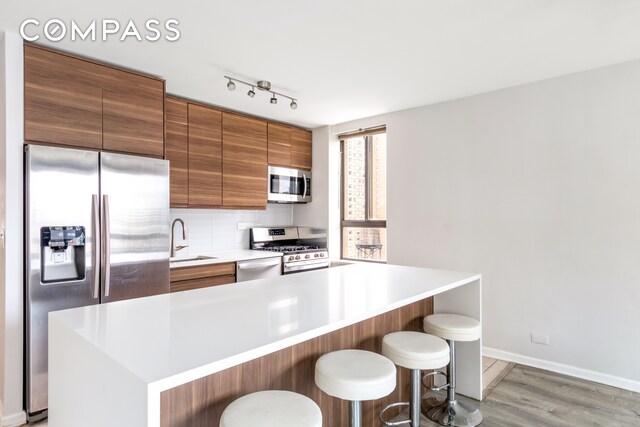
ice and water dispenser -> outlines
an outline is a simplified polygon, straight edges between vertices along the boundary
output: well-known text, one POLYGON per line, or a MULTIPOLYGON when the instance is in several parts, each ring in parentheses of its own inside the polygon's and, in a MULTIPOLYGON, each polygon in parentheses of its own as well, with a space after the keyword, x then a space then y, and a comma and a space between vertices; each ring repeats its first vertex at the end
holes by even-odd
POLYGON ((41 279, 42 283, 58 282, 84 279, 85 275, 85 228, 82 226, 52 226, 41 228, 41 279))

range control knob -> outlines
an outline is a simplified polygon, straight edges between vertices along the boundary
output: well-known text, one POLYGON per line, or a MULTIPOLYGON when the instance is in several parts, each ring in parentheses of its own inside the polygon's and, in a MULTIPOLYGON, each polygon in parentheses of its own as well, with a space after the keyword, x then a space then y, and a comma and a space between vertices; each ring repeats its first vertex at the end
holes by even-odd
POLYGON ((320 253, 319 255, 320 257, 324 257, 326 255, 324 253, 320 253))
POLYGON ((314 258, 316 258, 320 256, 318 253, 315 253, 314 256, 314 258))
POLYGON ((310 256, 308 253, 306 256, 305 254, 305 259, 309 259, 310 257, 310 256))
POLYGON ((288 260, 290 261, 294 260, 294 256, 289 256, 288 260))
POLYGON ((298 256, 297 254, 295 257, 296 260, 299 260, 300 258, 299 254, 298 256))

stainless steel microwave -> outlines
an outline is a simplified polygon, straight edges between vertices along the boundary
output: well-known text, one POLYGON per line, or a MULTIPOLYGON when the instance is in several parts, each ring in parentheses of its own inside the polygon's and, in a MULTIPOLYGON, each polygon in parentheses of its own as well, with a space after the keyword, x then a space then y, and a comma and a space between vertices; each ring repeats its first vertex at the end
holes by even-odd
POLYGON ((311 201, 311 171, 280 167, 268 166, 268 201, 272 203, 306 203, 311 201))

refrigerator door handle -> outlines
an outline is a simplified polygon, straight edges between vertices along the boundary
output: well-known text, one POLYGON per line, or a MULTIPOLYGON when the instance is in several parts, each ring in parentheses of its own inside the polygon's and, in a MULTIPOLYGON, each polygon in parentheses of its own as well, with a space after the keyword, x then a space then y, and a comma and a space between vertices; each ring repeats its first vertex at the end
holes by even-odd
POLYGON ((103 243, 102 258, 103 262, 102 266, 103 276, 104 296, 108 298, 110 290, 110 227, 109 204, 109 199, 108 195, 103 195, 103 234, 102 239, 103 243))
POLYGON ((93 248, 93 258, 92 262, 93 274, 93 298, 95 299, 99 298, 100 269, 99 266, 100 262, 101 232, 99 225, 100 212, 99 209, 99 199, 97 194, 92 194, 92 218, 93 222, 92 227, 92 232, 94 241, 93 248))

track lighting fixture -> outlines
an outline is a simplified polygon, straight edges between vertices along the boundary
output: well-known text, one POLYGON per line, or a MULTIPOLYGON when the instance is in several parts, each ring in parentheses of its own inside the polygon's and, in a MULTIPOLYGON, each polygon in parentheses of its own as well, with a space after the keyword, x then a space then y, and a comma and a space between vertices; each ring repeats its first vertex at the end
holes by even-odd
POLYGON ((297 99, 296 99, 287 95, 271 90, 271 84, 269 81, 263 80, 252 83, 247 82, 234 78, 227 76, 223 76, 228 80, 227 87, 231 91, 236 88, 236 83, 243 84, 250 87, 250 88, 247 94, 250 98, 254 98, 256 94, 255 89, 256 88, 261 91, 269 92, 273 95, 270 99, 270 104, 277 104, 278 102, 276 95, 286 98, 291 100, 290 104, 290 108, 294 110, 298 108, 297 99))

